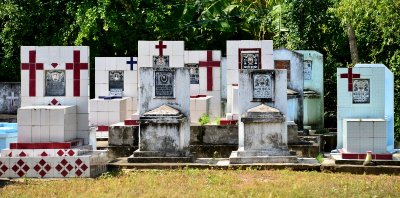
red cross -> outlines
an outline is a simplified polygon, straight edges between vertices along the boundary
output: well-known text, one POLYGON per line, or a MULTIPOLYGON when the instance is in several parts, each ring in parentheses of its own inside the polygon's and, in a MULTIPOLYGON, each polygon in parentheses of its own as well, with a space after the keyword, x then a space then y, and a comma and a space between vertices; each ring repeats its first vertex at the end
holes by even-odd
POLYGON ((29 96, 36 96, 36 70, 43 70, 44 64, 42 63, 36 63, 36 51, 34 50, 30 51, 29 52, 29 63, 22 63, 21 66, 21 70, 29 70, 29 96))
POLYGON ((156 49, 159 49, 159 56, 163 56, 163 49, 166 49, 167 47, 167 45, 163 45, 163 41, 159 41, 159 43, 160 44, 156 45, 156 49))
POLYGON ((80 70, 87 70, 88 68, 88 63, 81 63, 80 60, 80 51, 78 50, 74 50, 73 53, 73 63, 66 63, 66 69, 69 70, 73 70, 73 91, 74 96, 80 96, 80 70))
POLYGON ((348 91, 353 91, 352 79, 355 78, 360 78, 360 74, 353 74, 352 72, 352 68, 348 68, 348 73, 340 74, 340 77, 343 78, 348 78, 348 91))
POLYGON ((215 61, 211 60, 213 59, 212 55, 212 51, 207 51, 207 61, 200 61, 199 63, 199 67, 206 67, 207 69, 207 91, 212 91, 213 85, 213 67, 220 67, 220 61, 215 61))

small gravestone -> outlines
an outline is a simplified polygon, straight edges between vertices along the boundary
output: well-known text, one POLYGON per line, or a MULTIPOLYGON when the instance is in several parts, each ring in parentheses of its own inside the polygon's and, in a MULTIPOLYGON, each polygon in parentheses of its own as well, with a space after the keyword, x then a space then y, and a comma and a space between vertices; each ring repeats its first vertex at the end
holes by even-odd
POLYGON ((337 73, 337 93, 338 105, 337 128, 338 132, 337 147, 342 153, 343 158, 347 153, 354 154, 364 154, 368 151, 372 151, 375 154, 388 154, 393 152, 394 148, 394 81, 393 74, 385 65, 379 64, 358 64, 353 68, 338 68, 337 73))
POLYGON ((230 164, 258 163, 279 162, 279 163, 292 162, 297 162, 297 157, 291 156, 287 146, 288 140, 286 117, 287 107, 287 100, 286 89, 281 89, 281 87, 286 87, 287 82, 286 79, 287 75, 286 70, 259 70, 243 69, 239 71, 239 111, 240 115, 239 122, 239 142, 243 142, 237 151, 232 152, 230 159, 230 164))
POLYGON ((287 80, 288 112, 288 121, 293 121, 297 124, 299 129, 302 130, 303 128, 303 104, 304 76, 303 55, 294 51, 286 49, 278 49, 274 51, 274 57, 275 69, 287 69, 287 80))
POLYGON ((295 52, 302 54, 304 59, 304 96, 303 105, 304 113, 303 122, 304 126, 310 127, 313 129, 324 129, 324 96, 323 61, 323 55, 317 51, 309 50, 296 50, 295 52))
POLYGON ((45 96, 65 96, 65 85, 66 87, 65 80, 65 70, 54 70, 52 71, 46 71, 45 74, 46 81, 45 82, 45 96))
POLYGON ((128 158, 128 162, 142 163, 151 162, 189 162, 193 160, 188 149, 190 137, 190 105, 189 101, 190 95, 190 76, 189 72, 190 68, 184 67, 183 60, 183 42, 179 41, 139 41, 139 72, 140 76, 139 109, 138 111, 140 118, 139 148, 128 158), (170 65, 152 65, 155 67, 149 67, 148 62, 154 56, 169 56, 170 65), (147 52, 140 50, 148 50, 147 52), (144 60, 143 64, 140 60, 144 60))

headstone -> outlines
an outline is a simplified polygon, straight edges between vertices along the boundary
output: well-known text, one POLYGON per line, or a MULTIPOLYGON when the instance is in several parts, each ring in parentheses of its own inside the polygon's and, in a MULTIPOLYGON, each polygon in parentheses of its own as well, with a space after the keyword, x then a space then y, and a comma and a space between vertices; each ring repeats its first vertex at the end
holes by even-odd
POLYGON ((297 162, 297 157, 290 154, 287 147, 288 141, 287 122, 286 118, 287 112, 287 97, 286 90, 280 87, 287 87, 287 75, 286 70, 259 70, 243 69, 239 71, 239 112, 240 116, 239 121, 239 150, 231 153, 230 160, 230 164, 261 163, 276 163, 297 162))
POLYGON ((21 88, 20 83, 16 83, 0 82, 0 114, 17 114, 17 109, 20 107, 21 103, 20 96, 21 88))
POLYGON ((140 129, 139 138, 139 148, 128 158, 128 162, 190 162, 192 159, 188 149, 190 137, 190 76, 189 72, 190 68, 184 67, 183 46, 183 41, 139 41, 139 55, 138 60, 140 81, 139 102, 140 129), (169 56, 170 66, 159 66, 151 67, 150 61, 153 56, 169 56))
MULTIPOLYGON (((137 57, 95 57, 95 94, 96 98, 90 100, 90 124, 96 126, 108 126, 119 123, 131 118, 132 115, 137 111, 138 93, 138 76, 137 57)), ((103 132, 99 131, 98 134, 106 134, 103 132)))
POLYGON ((337 148, 346 153, 356 153, 365 154, 368 150, 376 154, 388 153, 392 153, 394 149, 394 79, 393 74, 384 64, 358 64, 353 68, 337 68, 337 90, 338 110, 337 117, 338 143, 337 148))
POLYGON ((28 47, 22 46, 21 51, 21 85, 22 107, 18 109, 18 143, 10 143, 10 149, 2 149, 0 158, 1 166, 0 177, 20 178, 25 177, 43 178, 92 177, 106 171, 107 151, 93 151, 92 146, 88 145, 89 139, 88 105, 89 93, 89 48, 82 46, 72 47, 45 46, 41 47, 35 46, 28 47))
POLYGON ((303 105, 304 113, 303 122, 304 126, 309 126, 313 129, 320 129, 324 128, 324 82, 323 75, 324 77, 323 68, 323 55, 316 51, 310 50, 296 50, 297 53, 303 54, 304 62, 304 96, 303 105))
MULTIPOLYGON (((227 45, 226 74, 222 76, 226 76, 226 92, 227 94, 226 113, 235 114, 240 114, 237 110, 238 103, 234 103, 235 99, 234 93, 235 93, 234 89, 238 86, 239 80, 239 69, 274 69, 274 63, 272 40, 263 40, 259 41, 255 40, 239 40, 235 41, 231 40, 227 41, 227 45)), ((225 70, 222 71, 225 73, 225 70)))
POLYGON ((190 68, 190 73, 191 83, 190 87, 191 103, 202 103, 203 100, 209 100, 203 108, 199 108, 191 105, 191 114, 192 122, 198 122, 199 117, 204 114, 206 114, 212 119, 214 119, 221 116, 221 51, 213 50, 214 51, 208 50, 210 51, 185 51, 185 67, 190 68))
POLYGON ((287 81, 288 95, 288 120, 293 121, 297 124, 299 129, 302 130, 303 128, 303 109, 304 71, 303 55, 299 53, 286 49, 278 49, 274 51, 274 55, 275 69, 287 69, 287 75, 288 83, 287 81))

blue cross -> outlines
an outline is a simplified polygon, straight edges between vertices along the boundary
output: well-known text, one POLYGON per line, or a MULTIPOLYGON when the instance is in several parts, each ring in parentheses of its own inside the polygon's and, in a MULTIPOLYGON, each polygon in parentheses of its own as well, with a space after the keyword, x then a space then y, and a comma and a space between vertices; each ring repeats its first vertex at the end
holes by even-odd
POLYGON ((130 70, 133 70, 133 65, 138 63, 136 62, 138 61, 134 61, 133 58, 135 57, 130 57, 130 60, 126 62, 126 64, 130 64, 130 70))

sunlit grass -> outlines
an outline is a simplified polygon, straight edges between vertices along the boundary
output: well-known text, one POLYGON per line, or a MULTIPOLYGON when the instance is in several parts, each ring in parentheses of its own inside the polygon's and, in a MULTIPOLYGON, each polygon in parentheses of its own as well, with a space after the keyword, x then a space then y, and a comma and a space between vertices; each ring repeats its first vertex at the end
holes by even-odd
POLYGON ((137 171, 113 173, 107 173, 97 179, 82 179, 78 178, 61 180, 43 180, 23 179, 5 186, 0 191, 0 197, 134 197, 138 196, 143 197, 225 197, 229 196, 240 197, 375 197, 400 197, 400 176, 382 175, 378 176, 370 175, 359 175, 332 173, 304 172, 296 172, 287 170, 275 171, 235 170, 206 170, 188 169, 186 170, 161 170, 137 171))

